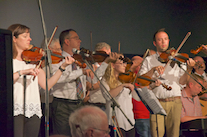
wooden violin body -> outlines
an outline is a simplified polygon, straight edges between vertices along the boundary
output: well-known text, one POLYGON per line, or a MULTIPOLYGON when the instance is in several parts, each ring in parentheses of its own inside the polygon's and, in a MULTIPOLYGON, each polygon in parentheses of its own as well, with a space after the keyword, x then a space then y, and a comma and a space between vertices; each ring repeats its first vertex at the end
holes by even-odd
MULTIPOLYGON (((147 86, 151 84, 151 82, 155 82, 155 80, 152 80, 149 76, 145 75, 139 76, 137 78, 136 77, 136 74, 132 72, 127 72, 129 73, 123 73, 119 74, 119 77, 118 77, 121 82, 124 83, 132 83, 135 79, 135 77, 136 79, 135 84, 136 83, 139 84, 141 86, 147 86)), ((162 86, 168 90, 171 90, 172 88, 167 86, 166 84, 162 83, 162 86)))
MULTIPOLYGON (((26 63, 37 64, 42 60, 44 60, 45 56, 44 53, 45 53, 42 48, 34 47, 33 47, 28 50, 23 51, 22 54, 22 58, 26 63)), ((60 62, 61 60, 65 58, 65 57, 62 56, 61 53, 55 52, 50 51, 51 55, 52 64, 56 64, 60 62)), ((81 55, 77 56, 77 55, 73 58, 76 60, 75 63, 82 68, 85 68, 86 66, 86 64, 84 63, 79 62, 79 60, 80 60, 83 58, 80 59, 81 55)))
MULTIPOLYGON (((174 55, 176 51, 173 47, 172 49, 170 49, 160 54, 159 59, 159 61, 163 63, 167 63, 169 61, 169 57, 172 56, 174 56, 174 55)), ((189 55, 186 53, 177 53, 175 56, 175 59, 180 61, 181 62, 185 62, 189 59, 189 55)))
POLYGON ((35 47, 33 47, 29 49, 22 52, 22 58, 26 63, 30 63, 35 64, 42 59, 43 55, 43 50, 41 48, 35 47))

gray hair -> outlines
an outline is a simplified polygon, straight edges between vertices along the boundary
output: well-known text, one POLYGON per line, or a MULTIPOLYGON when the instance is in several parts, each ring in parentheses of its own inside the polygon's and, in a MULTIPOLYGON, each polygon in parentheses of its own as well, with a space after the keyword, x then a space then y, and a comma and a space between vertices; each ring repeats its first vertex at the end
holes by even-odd
POLYGON ((87 105, 89 106, 84 106, 76 110, 70 115, 69 120, 69 124, 71 129, 71 133, 73 137, 80 137, 84 136, 85 132, 90 128, 97 128, 103 122, 104 118, 104 116, 107 117, 105 112, 99 108, 95 106, 93 106, 87 105))
MULTIPOLYGON (((53 38, 50 45, 48 46, 52 48, 53 48, 55 42, 59 42, 59 39, 57 38, 53 38)), ((41 44, 41 48, 43 49, 47 49, 46 48, 45 40, 43 40, 41 44)), ((49 42, 50 38, 47 38, 47 42, 49 42)))
POLYGON ((100 51, 101 49, 105 47, 107 49, 111 49, 111 46, 105 42, 100 42, 96 44, 95 49, 96 51, 100 51))

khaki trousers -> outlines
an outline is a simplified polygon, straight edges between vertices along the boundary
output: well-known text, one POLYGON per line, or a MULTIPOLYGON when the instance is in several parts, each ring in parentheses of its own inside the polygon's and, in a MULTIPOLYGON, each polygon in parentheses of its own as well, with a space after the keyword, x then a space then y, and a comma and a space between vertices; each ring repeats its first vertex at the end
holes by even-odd
POLYGON ((164 102, 160 101, 160 103, 166 112, 167 114, 167 116, 165 116, 158 114, 151 114, 150 119, 151 132, 153 137, 163 137, 166 131, 166 137, 179 137, 180 126, 180 122, 181 112, 182 106, 181 99, 175 99, 177 100, 166 102, 164 102))

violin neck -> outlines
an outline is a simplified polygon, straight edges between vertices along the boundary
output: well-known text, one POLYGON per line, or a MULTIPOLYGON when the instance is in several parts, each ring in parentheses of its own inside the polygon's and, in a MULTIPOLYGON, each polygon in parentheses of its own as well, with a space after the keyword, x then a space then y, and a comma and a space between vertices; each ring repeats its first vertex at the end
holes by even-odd
POLYGON ((58 57, 62 59, 65 59, 65 57, 54 53, 52 52, 51 51, 51 55, 54 56, 58 57))
POLYGON ((146 80, 151 82, 155 82, 156 81, 142 76, 138 76, 138 78, 146 80))
POLYGON ((178 54, 178 55, 175 56, 186 61, 190 58, 188 58, 186 57, 178 54))

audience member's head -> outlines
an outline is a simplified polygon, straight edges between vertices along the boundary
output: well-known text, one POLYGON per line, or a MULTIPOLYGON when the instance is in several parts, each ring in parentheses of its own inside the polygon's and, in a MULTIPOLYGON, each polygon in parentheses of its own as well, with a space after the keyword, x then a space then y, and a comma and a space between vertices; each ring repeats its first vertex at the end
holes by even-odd
POLYGON ((72 137, 105 137, 109 136, 108 120, 105 112, 99 108, 94 106, 85 106, 76 110, 70 115, 69 120, 69 124, 71 129, 72 137))

